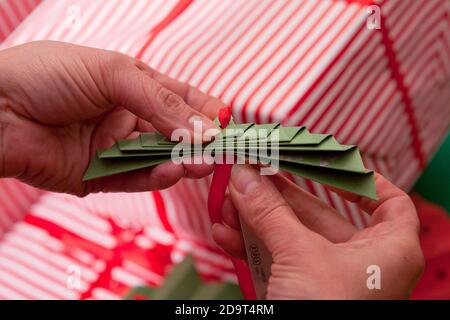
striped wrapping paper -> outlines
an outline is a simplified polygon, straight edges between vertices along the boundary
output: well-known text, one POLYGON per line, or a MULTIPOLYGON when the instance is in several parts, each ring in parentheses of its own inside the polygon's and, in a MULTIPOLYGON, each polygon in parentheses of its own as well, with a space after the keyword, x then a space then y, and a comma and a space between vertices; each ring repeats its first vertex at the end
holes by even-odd
POLYGON ((40 0, 25 0, 21 1, 11 0, 0 0, 0 42, 4 41, 11 32, 20 24, 22 20, 26 18, 31 11, 42 1, 40 0))
MULTIPOLYGON (((137 57, 162 72, 198 87, 230 104, 237 121, 260 122, 278 121, 288 125, 306 125, 314 132, 329 132, 335 134, 340 142, 359 145, 367 167, 381 172, 405 190, 409 189, 448 130, 450 121, 450 34, 450 0, 390 0, 382 1, 294 0, 290 1, 246 0, 221 1, 215 0, 0 0, 0 36, 4 48, 35 40, 49 39, 119 51, 137 57), (368 5, 380 5, 382 30, 367 29, 368 5)), ((235 279, 230 263, 215 246, 211 238, 206 203, 209 180, 184 180, 168 190, 159 192, 128 194, 97 194, 81 199, 72 196, 42 192, 10 179, 2 179, 0 185, 0 298, 28 298, 94 299, 119 298, 132 286, 146 284, 159 285, 168 267, 191 251, 196 260, 198 269, 207 280, 235 279)), ((318 184, 295 177, 297 183, 334 206, 360 228, 369 222, 369 217, 318 184)))

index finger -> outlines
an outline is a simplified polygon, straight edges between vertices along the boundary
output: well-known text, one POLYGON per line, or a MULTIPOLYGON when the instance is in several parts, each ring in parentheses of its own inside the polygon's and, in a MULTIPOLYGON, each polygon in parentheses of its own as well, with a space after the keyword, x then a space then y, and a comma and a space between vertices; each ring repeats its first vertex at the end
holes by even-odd
POLYGON ((203 135, 210 129, 217 132, 217 126, 206 115, 189 105, 180 95, 166 87, 158 81, 152 77, 152 72, 136 64, 135 60, 131 63, 120 56, 120 61, 126 61, 117 63, 117 65, 105 82, 105 94, 110 102, 109 105, 118 105, 122 106, 140 118, 151 123, 153 127, 170 139, 174 133, 184 139, 190 139, 193 143, 204 142, 210 138, 203 135))
POLYGON ((399 219, 403 219, 418 226, 418 219, 414 204, 408 195, 402 190, 396 186, 380 174, 375 172, 375 186, 378 197, 378 200, 373 200, 347 192, 331 188, 329 188, 338 194, 343 198, 355 203, 364 211, 373 216, 374 220, 374 223, 385 221, 390 221, 399 219))
POLYGON ((182 97, 189 106, 205 115, 211 119, 215 118, 220 108, 224 106, 223 102, 217 98, 203 92, 187 83, 176 80, 151 68, 143 62, 137 61, 138 67, 143 71, 149 73, 152 77, 154 79, 168 89, 182 97))

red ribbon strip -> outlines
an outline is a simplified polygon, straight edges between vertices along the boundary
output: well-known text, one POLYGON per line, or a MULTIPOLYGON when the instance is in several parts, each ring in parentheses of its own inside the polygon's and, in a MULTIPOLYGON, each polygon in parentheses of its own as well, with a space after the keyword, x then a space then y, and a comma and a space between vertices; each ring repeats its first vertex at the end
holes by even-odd
MULTIPOLYGON (((227 164, 224 157, 223 164, 215 164, 213 176, 209 192, 208 201, 208 211, 212 223, 222 223, 222 209, 225 197, 225 194, 229 181, 233 164, 227 164)), ((242 293, 247 300, 256 300, 256 295, 252 280, 251 273, 249 269, 244 262, 236 258, 230 257, 234 267, 242 293)), ((221 128, 226 128, 231 120, 231 108, 227 107, 219 109, 218 118, 221 128)))

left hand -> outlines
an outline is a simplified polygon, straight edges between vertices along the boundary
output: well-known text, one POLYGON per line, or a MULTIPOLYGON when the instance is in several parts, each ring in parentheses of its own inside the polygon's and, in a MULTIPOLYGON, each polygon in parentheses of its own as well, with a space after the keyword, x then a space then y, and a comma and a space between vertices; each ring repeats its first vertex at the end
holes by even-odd
POLYGON ((154 167, 86 182, 82 182, 82 176, 97 149, 110 147, 116 140, 136 136, 140 132, 157 130, 169 137, 174 129, 183 128, 193 133, 193 118, 201 119, 204 130, 216 127, 212 121, 222 103, 186 84, 181 83, 161 74, 134 58, 115 52, 50 41, 39 41, 0 51, 0 153, 0 177, 14 177, 40 188, 83 196, 93 192, 123 191, 128 192, 161 189, 172 185, 185 176, 197 178, 205 176, 212 172, 214 166, 206 164, 176 164, 169 162, 154 167))

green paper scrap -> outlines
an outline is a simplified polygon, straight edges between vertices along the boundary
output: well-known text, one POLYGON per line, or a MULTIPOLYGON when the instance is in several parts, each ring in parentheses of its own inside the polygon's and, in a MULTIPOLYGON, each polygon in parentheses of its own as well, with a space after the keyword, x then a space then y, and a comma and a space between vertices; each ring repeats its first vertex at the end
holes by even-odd
MULTIPOLYGON (((278 124, 236 124, 232 120, 227 128, 221 130, 221 134, 213 141, 202 145, 182 145, 183 154, 174 149, 179 157, 190 157, 202 151, 210 152, 213 156, 229 153, 246 157, 267 164, 279 162, 281 169, 312 180, 374 199, 376 198, 373 173, 364 167, 358 148, 352 145, 341 145, 331 134, 320 134, 310 133, 306 127, 285 127, 278 124), (249 129, 266 129, 266 134, 262 136, 258 134, 256 138, 250 133, 249 129), (271 146, 271 135, 275 133, 278 129, 279 137, 279 143, 271 146), (237 129, 237 131, 228 133, 227 129, 237 129), (273 152, 272 147, 278 147, 278 152, 273 152)), ((93 159, 82 180, 88 180, 151 167, 171 160, 173 148, 179 144, 168 140, 161 134, 157 132, 151 133, 141 133, 138 138, 129 140, 120 140, 110 148, 99 152, 93 159)))
POLYGON ((135 287, 128 292, 123 299, 128 300, 132 300, 138 297, 141 299, 147 300, 152 299, 152 297, 158 289, 157 287, 137 286, 139 287, 135 287))
POLYGON ((197 288, 197 290, 193 294, 190 299, 193 300, 242 300, 243 298, 241 291, 238 285, 231 283, 227 282, 225 283, 209 284, 205 284, 197 288))
POLYGON ((170 276, 166 278, 162 286, 154 293, 152 298, 156 300, 164 300, 173 299, 171 300, 188 299, 192 294, 192 292, 196 290, 201 284, 201 280, 199 276, 196 271, 193 261, 192 257, 189 256, 180 263, 173 268, 170 272, 170 276))
POLYGON ((154 300, 241 300, 243 297, 238 284, 228 282, 220 283, 203 283, 195 268, 194 262, 191 256, 187 256, 182 262, 176 265, 169 271, 160 287, 137 287, 131 290, 125 297, 125 299, 132 299, 136 297, 154 300))

